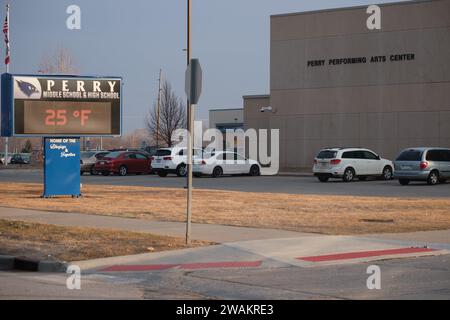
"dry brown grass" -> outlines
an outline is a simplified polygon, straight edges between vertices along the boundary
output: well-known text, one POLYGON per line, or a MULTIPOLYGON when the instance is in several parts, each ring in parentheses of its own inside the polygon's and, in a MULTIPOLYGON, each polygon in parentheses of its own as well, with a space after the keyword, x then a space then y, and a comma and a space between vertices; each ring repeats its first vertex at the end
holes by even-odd
MULTIPOLYGON (((0 254, 19 256, 36 259, 67 261, 76 261, 99 258, 161 251, 185 248, 184 239, 164 236, 157 236, 150 234, 88 228, 66 227, 17 221, 9 221, 0 219, 0 254)), ((191 246, 207 245, 207 242, 193 241, 191 246)))
MULTIPOLYGON (((450 199, 417 199, 370 197, 305 195, 278 194, 203 190, 196 189, 193 194, 193 222, 256 227, 276 228, 287 230, 328 234, 356 234, 390 232, 402 232, 450 229, 450 199)), ((4 183, 0 198, 0 206, 68 212, 74 212, 129 217, 162 221, 185 221, 186 193, 185 189, 170 189, 142 187, 102 186, 89 185, 83 187, 84 198, 77 199, 67 198, 41 199, 42 186, 38 184, 4 183)))

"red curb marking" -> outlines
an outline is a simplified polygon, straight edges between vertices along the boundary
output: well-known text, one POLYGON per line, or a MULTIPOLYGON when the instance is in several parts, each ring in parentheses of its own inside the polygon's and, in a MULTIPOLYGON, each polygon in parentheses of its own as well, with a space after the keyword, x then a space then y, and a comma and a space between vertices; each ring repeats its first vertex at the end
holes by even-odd
POLYGON ((399 248, 401 249, 379 250, 373 251, 355 252, 345 253, 326 255, 317 256, 303 257, 295 258, 297 259, 312 262, 332 261, 337 260, 342 260, 372 257, 387 255, 408 254, 413 253, 432 252, 437 250, 426 248, 399 248))
POLYGON ((237 262, 217 262, 201 263, 197 263, 181 264, 180 267, 182 269, 192 269, 213 268, 223 268, 244 267, 259 267, 262 263, 262 261, 241 261, 237 262))
POLYGON ((179 266, 176 264, 162 264, 158 265, 120 265, 112 266, 101 270, 99 271, 110 272, 117 272, 130 271, 130 272, 137 271, 135 272, 143 271, 164 270, 170 269, 179 266))
POLYGON ((102 272, 131 272, 150 271, 165 270, 172 269, 177 267, 181 269, 197 269, 220 268, 255 267, 259 267, 262 263, 262 261, 234 261, 230 262, 215 262, 197 263, 175 264, 169 264, 147 265, 119 265, 113 266, 100 270, 102 272))

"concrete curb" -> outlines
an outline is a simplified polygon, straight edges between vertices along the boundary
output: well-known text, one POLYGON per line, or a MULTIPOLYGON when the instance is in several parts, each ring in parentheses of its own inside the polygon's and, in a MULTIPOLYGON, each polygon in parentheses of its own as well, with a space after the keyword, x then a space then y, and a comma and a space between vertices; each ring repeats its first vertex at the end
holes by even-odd
POLYGON ((10 270, 14 268, 14 263, 15 257, 13 256, 0 255, 0 270, 10 270))
POLYGON ((279 176, 296 177, 314 177, 314 174, 311 172, 280 172, 276 175, 279 176))
POLYGON ((67 267, 67 263, 56 261, 44 261, 36 260, 20 257, 0 255, 0 270, 16 270, 36 272, 44 272, 49 273, 62 272, 66 272, 67 267))
POLYGON ((14 166, 10 164, 9 165, 5 167, 4 165, 0 164, 0 171, 3 170, 13 171, 14 170, 22 170, 20 171, 27 170, 28 172, 32 171, 39 172, 43 171, 43 168, 31 167, 25 167, 25 165, 22 167, 14 166))

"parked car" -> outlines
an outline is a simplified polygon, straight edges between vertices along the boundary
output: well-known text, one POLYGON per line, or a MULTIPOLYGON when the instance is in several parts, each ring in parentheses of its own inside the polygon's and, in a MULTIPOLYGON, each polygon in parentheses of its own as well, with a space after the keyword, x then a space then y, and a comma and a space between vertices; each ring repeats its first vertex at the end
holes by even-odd
POLYGON ((80 153, 80 173, 81 175, 86 172, 88 172, 92 175, 94 175, 98 174, 98 173, 95 168, 95 164, 97 160, 99 160, 104 159, 102 158, 110 152, 108 151, 85 151, 80 153))
MULTIPOLYGON (((5 164, 5 156, 6 155, 2 154, 0 159, 0 163, 3 164, 5 164)), ((12 156, 8 155, 8 164, 11 162, 12 156)))
POLYGON ((252 176, 259 176, 261 173, 261 168, 258 162, 247 158, 237 153, 224 151, 226 152, 218 152, 207 154, 205 153, 203 157, 195 158, 193 166, 193 172, 195 176, 209 175, 213 177, 218 177, 222 175, 240 175, 244 174, 252 176))
POLYGON ((153 146, 148 146, 140 150, 141 151, 145 152, 151 156, 152 156, 152 157, 156 155, 157 150, 161 149, 160 148, 153 146))
POLYGON ((423 148, 412 148, 403 150, 397 158, 395 162, 395 177, 399 179, 399 183, 403 185, 407 185, 412 181, 425 181, 430 185, 435 185, 440 182, 443 183, 448 179, 450 179, 450 149, 442 148, 423 148))
POLYGON ((364 181, 370 176, 383 178, 385 180, 389 180, 393 178, 393 170, 394 166, 391 160, 384 159, 369 149, 357 148, 328 148, 320 151, 314 161, 313 174, 322 182, 326 182, 331 178, 341 178, 346 182, 351 182, 356 176, 360 180, 364 181))
POLYGON ((130 173, 140 174, 147 173, 151 173, 151 158, 141 152, 125 151, 117 151, 106 154, 102 159, 95 161, 95 170, 106 176, 112 174, 118 174, 122 176, 125 176, 130 173))
MULTIPOLYGON (((163 148, 157 150, 155 156, 152 157, 152 170, 156 173, 161 177, 166 177, 170 173, 176 174, 177 176, 182 177, 186 176, 187 172, 186 164, 187 162, 187 148, 175 147, 177 148, 163 148)), ((198 148, 193 148, 193 158, 201 157, 204 152, 203 150, 198 148)))
POLYGON ((30 158, 22 155, 20 154, 14 154, 11 158, 9 162, 11 164, 29 164, 30 162, 30 158))

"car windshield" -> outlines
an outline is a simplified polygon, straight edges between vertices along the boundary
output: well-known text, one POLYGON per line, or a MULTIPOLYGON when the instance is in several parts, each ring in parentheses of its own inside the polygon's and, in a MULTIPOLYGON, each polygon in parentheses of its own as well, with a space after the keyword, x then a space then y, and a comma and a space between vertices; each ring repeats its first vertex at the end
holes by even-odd
POLYGON ((92 157, 95 153, 96 152, 82 152, 81 154, 81 158, 84 159, 92 157))
POLYGON ((171 154, 171 150, 165 149, 160 149, 158 150, 157 150, 155 155, 159 157, 162 156, 170 156, 171 154))
POLYGON ((107 154, 103 157, 108 158, 115 158, 119 157, 122 153, 123 152, 111 152, 107 154))
POLYGON ((328 150, 324 150, 320 152, 317 157, 319 159, 332 159, 336 157, 337 153, 336 151, 328 150))
POLYGON ((422 157, 422 151, 414 150, 409 150, 401 153, 397 159, 397 161, 421 161, 422 157))

